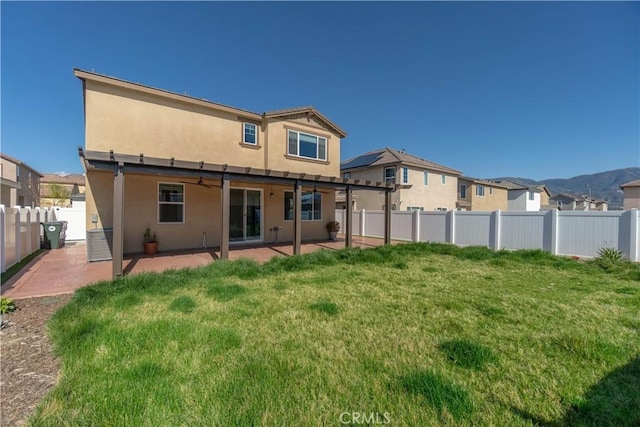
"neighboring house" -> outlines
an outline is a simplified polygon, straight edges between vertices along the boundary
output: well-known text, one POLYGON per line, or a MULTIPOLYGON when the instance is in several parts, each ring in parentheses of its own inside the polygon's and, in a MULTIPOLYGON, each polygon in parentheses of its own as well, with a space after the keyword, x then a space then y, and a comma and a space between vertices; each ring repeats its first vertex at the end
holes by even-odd
MULTIPOLYGON (((337 192, 336 193, 336 209, 346 209, 346 191, 339 191, 337 192)), ((351 210, 357 210, 358 208, 357 201, 358 203, 358 195, 353 195, 352 198, 352 203, 351 210)))
MULTIPOLYGON (((365 153, 341 163, 342 178, 359 180, 363 182, 389 182, 403 186, 391 194, 391 210, 452 210, 456 208, 459 171, 391 148, 384 148, 365 153)), ((376 193, 368 192, 364 194, 359 194, 358 209, 380 210, 386 206, 383 192, 376 193)))
POLYGON ((71 196, 79 194, 85 193, 85 176, 81 174, 74 174, 55 173, 51 174, 44 174, 40 181, 40 199, 42 207, 50 207, 54 206, 63 207, 68 207, 72 205, 71 196))
POLYGON ((620 186, 623 192, 623 210, 634 209, 640 209, 640 180, 630 182, 626 183, 620 186))
POLYGON ((541 207, 542 207, 550 205, 550 198, 551 194, 547 188, 546 185, 543 184, 535 186, 541 190, 540 195, 540 201, 541 207))
POLYGON ((569 210, 578 211, 608 211, 608 204, 605 200, 591 199, 591 201, 587 195, 577 195, 566 193, 558 193, 551 196, 550 199, 551 206, 565 211, 569 210))
POLYGON ((0 165, 1 187, 0 191, 1 197, 0 203, 8 207, 20 206, 23 207, 39 207, 39 190, 41 174, 25 163, 3 153, 0 153, 0 165))
POLYGON ((526 184, 519 181, 511 180, 496 180, 495 182, 507 188, 508 192, 508 211, 541 211, 541 193, 547 191, 546 188, 540 188, 539 186, 526 184))
POLYGON ((508 210, 508 192, 507 187, 494 182, 467 177, 458 177, 458 195, 457 206, 458 210, 475 211, 483 211, 508 210))
POLYGON ((263 113, 257 113, 85 71, 75 70, 75 75, 82 80, 85 106, 85 148, 78 150, 86 172, 86 207, 87 229, 113 228, 113 276, 122 275, 122 253, 142 252, 143 233, 148 228, 157 235, 160 251, 219 246, 221 258, 228 258, 229 244, 272 242, 276 234, 279 242, 293 241, 293 253, 299 253, 301 241, 328 239, 326 224, 335 218, 335 190, 350 188, 392 191, 394 186, 358 184, 340 179, 340 143, 346 132, 311 106, 263 113))

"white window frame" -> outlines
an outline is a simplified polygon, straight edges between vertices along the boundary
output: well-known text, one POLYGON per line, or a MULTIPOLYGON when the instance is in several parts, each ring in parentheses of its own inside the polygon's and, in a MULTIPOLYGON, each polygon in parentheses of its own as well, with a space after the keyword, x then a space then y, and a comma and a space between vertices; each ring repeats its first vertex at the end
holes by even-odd
POLYGON ((447 175, 443 174, 441 176, 441 181, 443 185, 446 184, 446 176, 447 175))
POLYGON ((466 199, 467 185, 465 184, 461 184, 460 187, 460 198, 462 199, 466 199), (463 194, 464 191, 464 196, 463 194))
POLYGON ((322 136, 316 135, 310 133, 287 129, 287 138, 286 142, 287 146, 287 155, 303 159, 307 159, 321 161, 326 161, 328 152, 328 138, 322 136), (300 134, 311 137, 316 138, 316 157, 312 157, 300 155, 300 134), (296 139, 297 143, 296 148, 296 153, 291 153, 289 141, 290 141, 290 136, 292 133, 296 133, 296 139), (324 157, 320 157, 320 140, 324 140, 324 157))
POLYGON ((395 184, 397 170, 395 166, 391 167, 385 167, 384 170, 383 175, 384 183, 386 184, 390 182, 393 184, 395 184), (387 170, 393 170, 393 177, 387 177, 387 170))
POLYGON ((408 167, 403 167, 402 170, 403 175, 402 176, 402 183, 404 184, 408 184, 409 182, 409 171, 408 167))
POLYGON ((343 175, 343 179, 351 179, 351 173, 349 172, 345 172, 343 175))
POLYGON ((531 201, 535 201, 535 193, 533 191, 529 191, 529 195, 528 200, 531 201))
MULTIPOLYGON (((317 222, 322 221, 323 215, 322 211, 324 200, 323 202, 322 192, 304 191, 303 190, 302 195, 310 193, 313 194, 320 194, 320 219, 301 219, 302 222, 317 222)), ((286 207, 284 204, 286 200, 286 194, 289 193, 291 194, 293 200, 293 191, 285 190, 283 197, 283 222, 293 222, 294 218, 290 219, 286 219, 286 207)), ((312 214, 315 210, 315 195, 312 201, 312 214)))
POLYGON ((248 122, 244 122, 243 125, 243 144, 252 145, 258 146, 258 127, 256 124, 248 122), (247 126, 251 126, 254 128, 255 142, 250 142, 246 140, 246 136, 247 126))
POLYGON ((171 182, 158 182, 156 191, 157 213, 157 225, 174 224, 184 224, 186 221, 186 208, 185 210, 186 202, 186 188, 185 184, 181 183, 171 182), (166 205, 173 204, 178 205, 182 205, 182 222, 170 222, 160 221, 160 204, 166 205), (170 202, 160 201, 160 187, 162 184, 169 185, 182 186, 182 202, 170 202))
POLYGON ((428 186, 428 171, 425 170, 423 173, 423 184, 424 186, 428 186))
POLYGON ((479 197, 485 197, 485 186, 483 185, 477 184, 476 187, 476 196, 479 197))

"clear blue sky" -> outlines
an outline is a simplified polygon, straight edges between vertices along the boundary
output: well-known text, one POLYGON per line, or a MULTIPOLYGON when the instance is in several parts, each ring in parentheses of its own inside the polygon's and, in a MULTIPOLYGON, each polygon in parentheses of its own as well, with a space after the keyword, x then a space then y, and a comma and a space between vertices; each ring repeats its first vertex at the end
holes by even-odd
POLYGON ((311 104, 348 132, 342 146, 342 159, 388 145, 459 170, 473 177, 521 176, 534 179, 559 178, 640 165, 640 4, 619 2, 367 3, 122 3, 72 3, 1 2, 1 113, 2 151, 24 161, 42 172, 81 172, 76 148, 84 143, 81 82, 71 74, 75 67, 258 112, 311 104))

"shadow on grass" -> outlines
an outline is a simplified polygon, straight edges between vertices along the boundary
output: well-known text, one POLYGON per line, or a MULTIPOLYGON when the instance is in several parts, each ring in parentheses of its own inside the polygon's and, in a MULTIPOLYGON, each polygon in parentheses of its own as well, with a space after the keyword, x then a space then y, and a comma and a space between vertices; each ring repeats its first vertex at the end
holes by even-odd
POLYGON ((565 414, 562 419, 555 421, 547 421, 536 415, 512 406, 512 411, 523 419, 530 421, 535 425, 544 426, 636 426, 640 425, 640 355, 622 367, 611 372, 588 390, 581 403, 573 405, 565 414))
POLYGON ((311 309, 317 311, 333 316, 337 315, 338 311, 338 306, 334 303, 327 301, 320 301, 311 305, 310 306, 311 309))
POLYGON ((400 384, 405 392, 422 396, 427 402, 439 412, 441 416, 449 414, 456 420, 460 420, 468 418, 473 411, 473 403, 466 390, 439 374, 427 370, 412 372, 400 378, 400 384))
POLYGON ((490 349, 487 347, 467 339, 453 340, 442 342, 439 347, 451 362, 461 367, 476 370, 482 370, 486 364, 497 361, 497 359, 490 349))

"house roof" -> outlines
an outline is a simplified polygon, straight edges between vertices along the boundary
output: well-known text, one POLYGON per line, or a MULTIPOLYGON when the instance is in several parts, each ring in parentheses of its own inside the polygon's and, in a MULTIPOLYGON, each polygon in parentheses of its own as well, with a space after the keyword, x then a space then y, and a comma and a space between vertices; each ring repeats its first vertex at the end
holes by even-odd
POLYGON ((458 178, 460 179, 470 181, 476 184, 490 186, 494 187, 507 189, 508 187, 506 186, 492 181, 479 179, 465 176, 462 176, 458 178))
POLYGON ((621 185, 620 188, 633 187, 640 187, 640 180, 635 180, 621 185))
POLYGON ((302 107, 297 107, 286 109, 279 110, 275 110, 263 113, 263 117, 268 118, 283 117, 293 115, 301 114, 305 114, 319 118, 322 121, 330 128, 337 133, 343 138, 347 135, 345 131, 331 121, 312 106, 304 106, 302 107))
POLYGON ((577 201, 583 201, 587 199, 587 197, 580 196, 572 194, 566 193, 556 193, 549 197, 554 200, 561 198, 577 201))
POLYGON ((384 148, 371 151, 345 161, 341 163, 341 171, 344 171, 375 166, 399 163, 414 166, 425 169, 434 170, 447 173, 454 175, 461 175, 461 172, 456 170, 395 149, 386 147, 384 148))
POLYGON ((529 190, 537 192, 542 192, 541 186, 531 185, 515 180, 497 180, 493 182, 501 184, 509 190, 529 190))
POLYGON ((66 174, 64 175, 56 173, 50 174, 44 174, 40 181, 42 185, 43 184, 53 184, 76 185, 85 185, 85 176, 81 174, 66 174))
POLYGON ((310 106, 293 108, 281 110, 274 110, 269 112, 259 113, 210 101, 203 98, 198 98, 161 89, 109 76, 74 68, 74 75, 84 81, 89 80, 112 85, 181 101, 236 114, 243 117, 258 120, 265 118, 279 117, 296 114, 311 114, 317 117, 343 138, 347 133, 314 108, 310 106))
POLYGON ((31 170, 37 174, 41 177, 43 176, 42 174, 24 162, 20 160, 8 155, 4 153, 0 153, 0 157, 13 163, 17 165, 23 166, 31 170))

